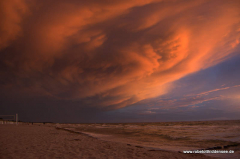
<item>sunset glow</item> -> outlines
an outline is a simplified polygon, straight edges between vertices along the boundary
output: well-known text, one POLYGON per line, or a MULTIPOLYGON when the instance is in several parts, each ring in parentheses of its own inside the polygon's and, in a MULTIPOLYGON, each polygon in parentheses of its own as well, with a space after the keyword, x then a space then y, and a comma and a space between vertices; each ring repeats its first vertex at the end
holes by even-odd
POLYGON ((7 0, 0 2, 0 72, 1 78, 0 82, 1 102, 0 111, 5 114, 18 112, 22 113, 22 120, 48 120, 65 122, 61 115, 74 116, 68 121, 75 122, 110 121, 114 115, 117 121, 142 121, 142 114, 147 114, 147 121, 164 120, 195 120, 195 118, 171 118, 176 114, 186 116, 190 112, 199 114, 197 119, 217 119, 234 118, 240 114, 240 108, 235 99, 229 98, 229 93, 234 97, 239 97, 240 71, 238 70, 240 57, 240 1, 217 1, 201 0, 197 1, 133 0, 110 1, 104 0, 97 1, 61 0, 57 1, 27 0, 7 0), (222 113, 204 116, 204 112, 213 108, 222 113), (80 117, 84 112, 93 113, 91 119, 80 117), (164 113, 168 115, 161 118, 152 116, 164 113), (37 109, 41 113, 34 117, 28 114, 35 113, 37 109), (133 119, 127 114, 133 113, 133 119), (200 109, 196 111, 192 109, 200 109))

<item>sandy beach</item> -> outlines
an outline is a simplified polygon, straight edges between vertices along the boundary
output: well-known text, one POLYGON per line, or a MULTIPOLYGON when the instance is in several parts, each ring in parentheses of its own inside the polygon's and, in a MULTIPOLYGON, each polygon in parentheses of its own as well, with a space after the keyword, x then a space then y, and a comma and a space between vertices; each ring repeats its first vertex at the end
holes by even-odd
POLYGON ((0 141, 1 145, 0 150, 0 159, 15 159, 22 158, 26 159, 41 158, 62 158, 71 159, 75 158, 88 159, 109 158, 107 159, 118 158, 124 159, 133 158, 175 158, 181 159, 192 158, 198 158, 196 159, 205 158, 213 158, 198 154, 185 154, 176 152, 168 151, 155 150, 155 151, 142 147, 133 145, 107 141, 103 141, 92 137, 87 136, 83 134, 73 133, 60 129, 56 129, 55 126, 47 125, 0 125, 0 141))

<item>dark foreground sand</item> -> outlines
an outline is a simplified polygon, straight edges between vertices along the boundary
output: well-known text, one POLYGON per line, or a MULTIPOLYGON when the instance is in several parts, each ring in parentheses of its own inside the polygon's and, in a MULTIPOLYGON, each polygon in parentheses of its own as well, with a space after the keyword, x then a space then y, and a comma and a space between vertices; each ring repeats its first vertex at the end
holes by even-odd
POLYGON ((199 154, 184 154, 175 152, 165 151, 149 151, 149 149, 126 144, 113 142, 103 141, 87 136, 83 134, 72 133, 64 130, 58 129, 52 126, 40 125, 41 126, 35 125, 0 125, 0 159, 19 159, 17 158, 25 159, 31 159, 60 158, 73 159, 77 158, 82 159, 88 158, 89 159, 130 159, 135 158, 139 159, 144 158, 161 158, 166 159, 170 158, 177 159, 188 159, 212 158, 199 154))

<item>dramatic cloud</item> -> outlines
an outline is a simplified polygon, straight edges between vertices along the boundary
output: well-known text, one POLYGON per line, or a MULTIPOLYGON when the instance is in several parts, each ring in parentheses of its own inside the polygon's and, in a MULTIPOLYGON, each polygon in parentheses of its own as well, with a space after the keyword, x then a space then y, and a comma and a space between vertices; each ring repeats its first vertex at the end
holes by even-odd
POLYGON ((1 9, 0 16, 1 23, 0 28, 0 73, 1 77, 0 84, 1 90, 9 94, 15 93, 24 96, 45 96, 50 98, 67 100, 82 101, 85 105, 109 109, 121 108, 149 98, 153 98, 166 93, 172 88, 171 83, 189 74, 217 64, 234 55, 239 45, 240 37, 240 1, 168 1, 152 0, 144 1, 134 0, 108 1, 104 0, 98 1, 61 0, 57 1, 52 0, 48 1, 40 0, 31 1, 27 0, 9 0, 0 2, 1 9))
POLYGON ((19 36, 21 35, 21 30, 22 32, 20 25, 22 21, 23 17, 24 17, 28 10, 28 6, 27 5, 24 1, 20 0, 12 0, 8 1, 1 1, 0 4, 0 11, 1 9, 0 16, 1 21, 0 30, 0 36, 1 34, 0 43, 0 49, 1 49, 8 46, 14 40, 19 36))

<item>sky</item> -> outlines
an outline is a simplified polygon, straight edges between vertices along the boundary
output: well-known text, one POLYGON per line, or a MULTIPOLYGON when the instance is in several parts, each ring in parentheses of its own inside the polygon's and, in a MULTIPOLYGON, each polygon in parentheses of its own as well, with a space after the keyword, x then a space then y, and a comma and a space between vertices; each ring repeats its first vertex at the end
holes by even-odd
POLYGON ((0 115, 10 115, 18 113, 20 121, 73 123, 98 122, 149 122, 207 120, 231 120, 240 119, 240 68, 240 0, 227 1, 207 0, 118 0, 114 1, 108 0, 93 1, 77 0, 15 0, 2 0, 0 6, 0 115))

